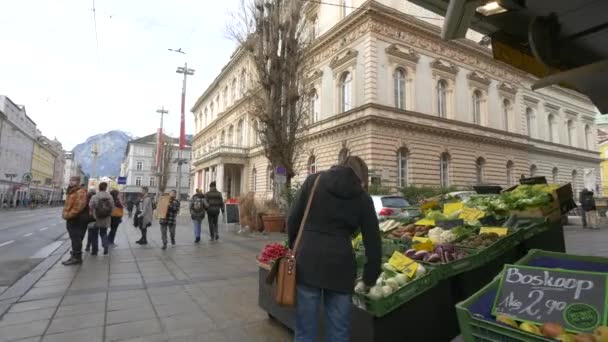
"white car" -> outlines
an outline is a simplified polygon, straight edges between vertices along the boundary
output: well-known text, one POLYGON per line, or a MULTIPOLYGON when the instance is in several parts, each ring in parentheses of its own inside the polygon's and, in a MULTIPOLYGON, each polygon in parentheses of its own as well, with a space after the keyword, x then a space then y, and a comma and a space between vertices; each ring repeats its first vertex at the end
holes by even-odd
POLYGON ((371 195, 377 216, 380 218, 405 218, 419 216, 421 213, 419 208, 411 206, 403 197, 396 195, 371 195))

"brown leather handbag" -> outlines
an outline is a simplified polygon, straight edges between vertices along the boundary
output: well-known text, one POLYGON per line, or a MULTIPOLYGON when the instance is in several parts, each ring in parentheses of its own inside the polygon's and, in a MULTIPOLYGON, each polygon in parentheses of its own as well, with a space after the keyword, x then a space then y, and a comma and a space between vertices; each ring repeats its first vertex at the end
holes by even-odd
POLYGON ((275 301, 282 306, 294 306, 296 301, 296 253, 310 209, 311 205, 320 177, 320 174, 315 180, 310 194, 308 200, 306 208, 302 218, 297 236, 293 246, 293 249, 284 256, 276 260, 266 280, 268 284, 272 284, 276 279, 275 294, 275 301))

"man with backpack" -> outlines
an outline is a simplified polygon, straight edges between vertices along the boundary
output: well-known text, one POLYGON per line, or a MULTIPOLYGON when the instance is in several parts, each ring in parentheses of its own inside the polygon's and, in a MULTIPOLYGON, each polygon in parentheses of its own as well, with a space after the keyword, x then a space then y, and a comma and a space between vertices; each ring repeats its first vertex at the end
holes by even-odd
POLYGON ((210 240, 211 242, 219 240, 218 223, 218 218, 220 211, 224 214, 224 203, 222 194, 217 190, 215 181, 210 183, 210 191, 205 194, 205 196, 208 202, 208 208, 207 210, 209 226, 210 236, 210 240))
POLYGON ((98 236, 100 236, 102 241, 102 245, 104 249, 104 255, 107 255, 109 246, 107 236, 107 230, 111 223, 111 215, 115 206, 113 198, 107 191, 108 184, 102 181, 99 185, 99 192, 92 197, 89 204, 89 207, 95 219, 95 224, 93 229, 89 233, 92 239, 92 248, 91 255, 98 255, 98 236))
POLYGON ((86 221, 83 216, 85 211, 88 210, 87 201, 87 194, 86 190, 80 187, 80 177, 76 176, 70 178, 69 186, 67 190, 67 194, 62 216, 66 221, 66 225, 70 238, 72 247, 71 256, 68 260, 61 262, 65 266, 81 264, 82 262, 82 242, 86 229, 86 221))
POLYGON ((205 218, 205 214, 206 210, 209 206, 204 194, 202 193, 201 189, 196 189, 196 192, 193 196, 190 203, 190 212, 194 227, 195 243, 199 243, 200 241, 202 220, 205 218))

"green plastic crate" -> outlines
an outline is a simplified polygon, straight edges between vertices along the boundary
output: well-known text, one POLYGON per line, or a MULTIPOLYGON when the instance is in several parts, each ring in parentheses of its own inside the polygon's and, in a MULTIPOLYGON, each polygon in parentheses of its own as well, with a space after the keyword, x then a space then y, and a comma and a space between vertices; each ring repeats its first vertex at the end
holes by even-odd
POLYGON ((378 300, 370 300, 367 296, 357 293, 353 295, 359 303, 363 306, 366 311, 377 317, 381 317, 387 314, 424 292, 434 287, 438 283, 439 279, 436 270, 424 265, 424 266, 427 271, 426 275, 408 283, 389 296, 378 300))
POLYGON ((470 254, 463 258, 447 263, 437 263, 419 262, 426 267, 435 267, 435 271, 441 279, 446 279, 456 275, 481 266, 486 263, 486 259, 479 255, 479 250, 461 247, 454 247, 460 250, 465 250, 470 254))

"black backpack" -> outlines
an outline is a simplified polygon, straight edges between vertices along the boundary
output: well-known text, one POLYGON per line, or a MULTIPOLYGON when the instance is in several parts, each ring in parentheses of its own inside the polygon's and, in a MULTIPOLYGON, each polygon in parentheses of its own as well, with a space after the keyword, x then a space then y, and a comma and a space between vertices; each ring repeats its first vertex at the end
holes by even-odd
POLYGON ((104 197, 99 200, 96 205, 95 210, 95 215, 97 219, 102 219, 110 217, 112 212, 113 207, 110 198, 104 197))

